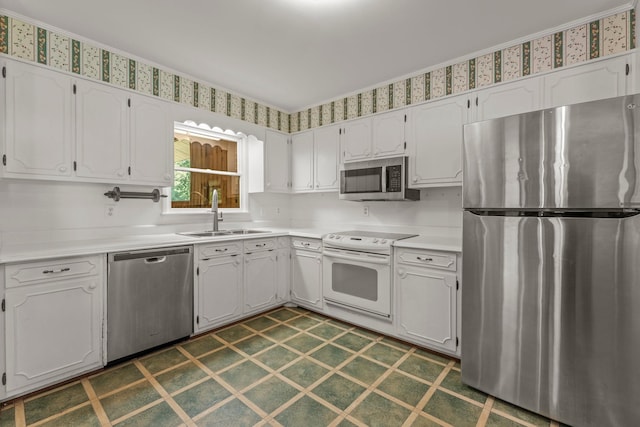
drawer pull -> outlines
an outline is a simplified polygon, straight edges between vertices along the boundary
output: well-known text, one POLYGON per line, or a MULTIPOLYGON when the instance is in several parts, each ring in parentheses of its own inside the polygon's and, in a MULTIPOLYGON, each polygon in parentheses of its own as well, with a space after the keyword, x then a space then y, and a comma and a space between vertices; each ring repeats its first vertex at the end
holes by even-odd
POLYGON ((68 268, 62 268, 58 270, 45 270, 41 273, 46 274, 59 273, 66 272, 70 271, 70 268, 66 267, 68 268))
POLYGON ((308 242, 302 242, 302 245, 306 247, 310 246, 310 243, 308 242))
POLYGON ((217 252, 225 252, 229 249, 227 248, 223 248, 221 249, 219 248, 214 250, 217 252))
POLYGON ((419 256, 415 257, 420 261, 431 262, 433 261, 433 258, 428 257, 430 258, 428 258, 419 256))
POLYGON ((260 243, 262 244, 255 244, 255 247, 263 247, 267 244, 264 243, 260 243))

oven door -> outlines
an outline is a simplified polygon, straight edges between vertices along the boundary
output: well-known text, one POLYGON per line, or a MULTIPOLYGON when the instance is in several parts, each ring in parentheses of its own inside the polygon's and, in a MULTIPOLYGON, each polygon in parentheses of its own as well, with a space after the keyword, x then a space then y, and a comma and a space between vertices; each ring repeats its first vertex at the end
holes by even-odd
POLYGON ((391 317, 391 284, 390 255, 377 254, 325 247, 323 251, 323 295, 326 303, 341 305, 386 317, 391 317))

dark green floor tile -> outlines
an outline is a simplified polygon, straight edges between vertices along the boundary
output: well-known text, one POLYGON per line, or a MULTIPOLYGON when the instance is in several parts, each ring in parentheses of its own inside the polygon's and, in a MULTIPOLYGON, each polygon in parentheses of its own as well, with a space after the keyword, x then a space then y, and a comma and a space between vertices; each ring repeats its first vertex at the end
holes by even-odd
POLYGON ((48 427, 61 426, 86 427, 100 427, 101 424, 90 403, 87 405, 73 411, 55 419, 39 425, 42 426, 48 427))
POLYGON ((328 340, 344 332, 344 330, 331 325, 325 324, 321 324, 311 329, 307 332, 328 340))
POLYGON ((232 343, 248 336, 253 335, 253 332, 244 327, 240 324, 228 328, 217 332, 216 331, 216 335, 221 338, 230 343, 232 343))
POLYGON ((300 329, 304 329, 305 330, 317 325, 320 323, 319 321, 305 316, 301 317, 290 320, 286 322, 288 325, 293 326, 300 329))
POLYGON ((168 393, 172 393, 189 385, 207 376, 205 372, 193 363, 190 363, 171 370, 156 377, 157 380, 168 393))
POLYGON ((288 378, 305 387, 310 385, 326 374, 328 370, 308 360, 303 359, 282 371, 281 373, 288 378))
POLYGON ((488 395, 480 391, 474 389, 462 383, 461 378, 460 372, 451 369, 445 378, 441 383, 440 386, 484 404, 488 396, 488 395))
POLYGON ((425 350, 418 348, 416 348, 416 352, 415 353, 424 357, 431 359, 431 360, 445 364, 447 364, 454 359, 425 350))
POLYGON ((440 427, 441 425, 421 415, 415 419, 411 425, 411 427, 440 427))
POLYGON ((213 372, 217 372, 243 359, 243 357, 237 352, 229 348, 224 348, 215 352, 198 359, 213 372))
POLYGON ((327 323, 339 327, 339 328, 347 330, 352 328, 352 326, 340 321, 334 319, 330 319, 327 323))
POLYGON ((365 391, 365 388, 337 374, 334 374, 326 380, 313 389, 313 393, 342 410, 346 409, 353 401, 365 391))
POLYGON ((414 347, 412 346, 407 343, 388 337, 385 336, 381 341, 382 342, 406 351, 410 350, 410 349, 414 347))
POLYGON ((509 419, 503 417, 495 413, 491 413, 485 425, 488 427, 522 427, 522 424, 513 421, 509 419))
POLYGON ((285 321, 297 316, 299 316, 299 313, 297 313, 285 308, 282 308, 282 309, 269 313, 268 316, 281 321, 285 321))
POLYGON ((275 345, 272 341, 263 337, 256 335, 239 342, 237 342, 233 345, 240 350, 250 355, 252 355, 271 346, 275 345))
POLYGON ((9 408, 0 410, 0 427, 14 427, 15 425, 15 410, 14 406, 9 408))
POLYGON ((90 379, 89 381, 97 395, 100 396, 109 392, 125 386, 145 377, 143 375, 140 371, 133 363, 127 363, 125 365, 114 367, 90 379))
POLYGON ((305 353, 312 349, 317 347, 325 341, 318 339, 306 334, 302 334, 289 339, 283 343, 303 353, 305 353))
POLYGON ((353 332, 371 339, 375 340, 380 337, 380 334, 374 332, 369 330, 360 328, 357 328, 352 331, 353 332))
POLYGON ((367 384, 371 384, 383 374, 388 369, 361 357, 358 357, 353 360, 340 369, 342 370, 340 371, 367 384))
POLYGON ((279 342, 283 341, 300 332, 286 325, 280 325, 265 331, 262 333, 275 341, 279 342))
POLYGON ((194 417, 210 407, 227 398, 231 393, 213 379, 209 379, 173 397, 174 399, 190 417, 194 417))
POLYGON ((223 344, 212 336, 208 335, 197 339, 183 344, 180 346, 192 355, 192 356, 197 357, 221 347, 223 344))
POLYGON ((308 313, 307 311, 307 316, 318 320, 320 321, 324 321, 327 320, 327 317, 317 313, 309 311, 308 313))
POLYGON ((297 427, 301 426, 310 427, 324 427, 330 424, 338 415, 323 405, 307 396, 304 396, 274 418, 285 427, 297 427))
POLYGON ((416 406, 417 404, 428 390, 430 386, 403 375, 396 372, 393 372, 376 388, 412 406, 416 406))
POLYGON ((368 426, 373 427, 382 426, 386 427, 393 426, 401 426, 406 419, 411 413, 409 410, 379 395, 372 393, 368 396, 352 411, 350 415, 363 422, 368 426))
POLYGON ((299 355, 281 346, 277 346, 255 357, 255 358, 271 368, 276 370, 299 357, 299 355))
POLYGON ((496 410, 501 411, 507 414, 537 426, 545 426, 549 424, 549 420, 547 418, 524 409, 510 404, 501 400, 496 399, 493 405, 492 410, 496 410))
POLYGON ((475 426, 482 412, 482 408, 440 391, 436 391, 423 410, 427 413, 433 416, 457 427, 471 427, 475 426))
POLYGON ((209 414, 200 420, 196 422, 196 425, 203 427, 228 427, 251 426, 259 422, 262 418, 242 402, 237 399, 234 399, 227 403, 217 410, 209 414))
POLYGON ((162 402, 118 424, 118 427, 131 427, 154 426, 171 427, 183 424, 182 420, 180 418, 171 408, 166 402, 162 402))
POLYGON ((339 423, 337 427, 356 427, 356 424, 355 424, 351 422, 347 419, 345 418, 339 423))
POLYGON ((338 344, 342 346, 350 349, 354 351, 358 351, 360 350, 372 342, 372 340, 368 339, 352 333, 348 333, 334 340, 334 343, 338 344))
POLYGON ((266 381, 244 393, 246 397, 267 413, 270 413, 287 402, 299 393, 297 389, 286 383, 280 379, 275 377, 271 377, 266 381))
POLYGON ((396 362, 403 356, 406 354, 405 352, 398 350, 384 344, 377 343, 365 351, 363 354, 371 358, 387 365, 392 365, 396 362))
POLYGON ((102 399, 101 403, 106 413, 110 420, 115 420, 160 398, 161 397, 149 382, 146 381, 136 385, 102 399))
POLYGON ((332 367, 336 367, 337 366, 353 355, 354 354, 333 345, 329 344, 322 347, 309 355, 314 358, 332 367))
POLYGON ((409 373, 425 380, 432 382, 437 378, 444 368, 443 366, 427 361, 426 360, 412 355, 399 365, 398 369, 409 373))
POLYGON ((152 374, 165 370, 189 359, 173 347, 168 350, 163 351, 144 358, 140 360, 141 364, 152 374))
POLYGON ((238 390, 241 390, 254 383, 268 374, 268 372, 250 361, 246 361, 220 374, 221 378, 238 390))
POLYGON ((262 317, 255 318, 242 323, 245 325, 250 327, 258 331, 261 331, 267 328, 276 324, 276 321, 264 316, 260 316, 262 317))
POLYGON ((55 414, 76 406, 89 400, 87 395, 83 387, 80 383, 79 383, 60 389, 41 397, 37 397, 24 403, 25 415, 27 424, 31 424, 55 414))

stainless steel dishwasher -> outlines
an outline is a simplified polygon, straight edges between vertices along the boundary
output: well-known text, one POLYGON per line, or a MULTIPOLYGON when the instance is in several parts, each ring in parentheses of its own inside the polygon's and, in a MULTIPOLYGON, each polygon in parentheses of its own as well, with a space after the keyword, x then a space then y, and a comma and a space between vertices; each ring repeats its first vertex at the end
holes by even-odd
POLYGON ((192 246, 113 253, 108 254, 107 313, 107 361, 109 362, 191 335, 193 326, 193 259, 192 246))

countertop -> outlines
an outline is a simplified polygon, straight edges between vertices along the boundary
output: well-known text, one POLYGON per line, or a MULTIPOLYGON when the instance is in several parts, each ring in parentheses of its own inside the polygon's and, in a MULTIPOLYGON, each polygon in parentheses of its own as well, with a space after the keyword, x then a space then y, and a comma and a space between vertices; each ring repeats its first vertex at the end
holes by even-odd
MULTIPOLYGON (((258 229, 270 232, 262 234, 237 235, 208 237, 194 237, 181 235, 173 233, 165 234, 141 234, 89 240, 72 240, 42 243, 42 242, 14 244, 5 244, 0 249, 0 264, 59 258, 73 256, 93 255, 106 253, 175 246, 262 238, 284 236, 292 236, 321 239, 326 233, 335 232, 335 228, 330 230, 321 228, 276 228, 254 227, 258 229)), ((416 237, 395 242, 396 247, 439 250, 457 252, 461 252, 461 239, 453 236, 449 237, 421 235, 416 237)))

